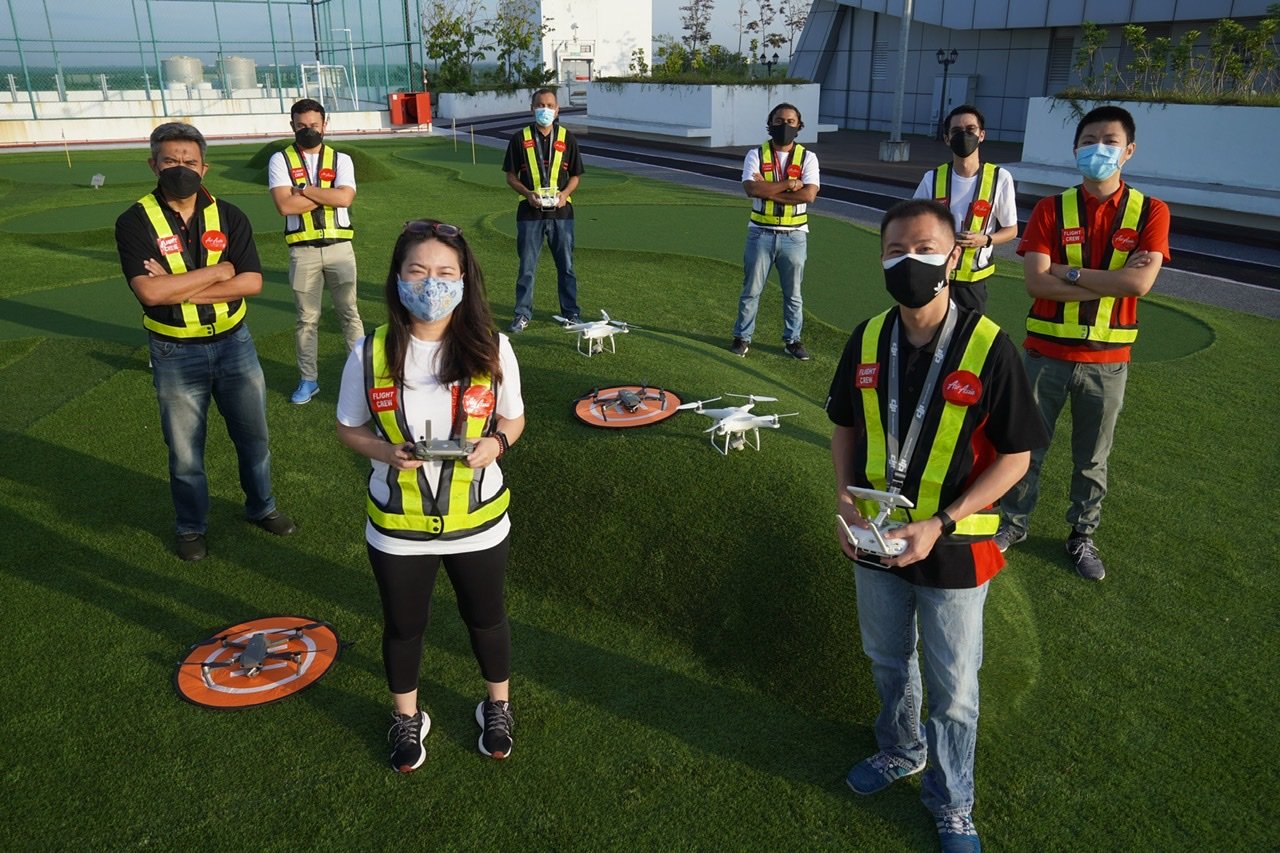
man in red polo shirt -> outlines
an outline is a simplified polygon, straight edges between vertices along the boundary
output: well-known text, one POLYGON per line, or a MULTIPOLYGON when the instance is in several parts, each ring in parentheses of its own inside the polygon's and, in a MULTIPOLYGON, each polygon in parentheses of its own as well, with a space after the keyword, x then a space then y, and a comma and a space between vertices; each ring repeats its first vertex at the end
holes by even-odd
MULTIPOLYGON (((1121 180, 1121 170, 1135 152, 1135 123, 1129 111, 1116 106, 1101 106, 1089 112, 1078 124, 1073 147, 1083 183, 1037 203, 1017 251, 1023 257, 1026 288, 1035 301, 1028 316, 1025 364, 1035 397, 1050 436, 1065 402, 1071 403, 1073 472, 1066 520, 1072 529, 1065 547, 1078 573, 1088 580, 1102 580, 1106 571, 1091 536, 1099 524, 1115 424, 1123 403, 1130 351, 1138 333, 1137 301, 1150 290, 1163 263, 1169 259, 1169 210, 1164 203, 1141 193, 1121 180)), ((994 539, 1002 551, 1027 538, 1028 518, 1037 501, 1043 450, 1033 452, 1028 473, 1001 501, 1004 523, 994 539)))

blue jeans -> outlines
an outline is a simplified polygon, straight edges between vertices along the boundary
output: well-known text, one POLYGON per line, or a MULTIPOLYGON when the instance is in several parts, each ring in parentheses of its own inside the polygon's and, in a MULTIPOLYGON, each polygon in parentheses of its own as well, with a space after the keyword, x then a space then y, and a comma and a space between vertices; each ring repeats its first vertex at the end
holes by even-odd
POLYGON ((204 462, 209 402, 212 397, 225 421, 238 458, 240 483, 245 495, 245 515, 252 521, 266 516, 276 508, 271 486, 267 423, 265 415, 265 381, 247 322, 231 334, 213 343, 179 343, 151 337, 150 352, 164 438, 169 449, 170 484, 178 534, 206 533, 209 498, 204 462))
MULTIPOLYGON (((1094 363, 1072 362, 1027 353, 1024 362, 1034 397, 1051 441, 1061 412, 1069 399, 1071 412, 1071 449, 1073 464, 1066 521, 1075 531, 1091 536, 1100 523, 1102 502, 1107 492, 1108 458, 1113 445, 1115 425, 1122 407, 1127 380, 1127 363, 1094 363)), ((1037 504, 1041 469, 1047 447, 1032 452, 1029 470, 1001 501, 1004 523, 1018 534, 1028 531, 1029 516, 1037 504)))
POLYGON ((783 339, 787 344, 800 340, 803 323, 803 306, 801 288, 807 252, 807 233, 799 230, 783 231, 749 227, 744 256, 744 281, 733 336, 749 342, 754 332, 759 298, 772 268, 776 266, 783 294, 783 339))
POLYGON ((939 589, 914 585, 889 572, 855 566, 857 606, 863 649, 872 662, 873 679, 882 704, 875 728, 878 747, 917 764, 927 756, 928 766, 923 779, 922 802, 936 816, 971 813, 974 799, 974 764, 979 706, 979 674, 983 649, 983 610, 989 584, 970 589, 939 589), (917 641, 923 641, 924 681, 928 689, 928 718, 922 730, 920 721, 922 693, 917 641))
POLYGON ((557 280, 560 312, 566 318, 580 314, 577 299, 577 282, 573 267, 574 219, 541 219, 535 220, 517 221, 517 250, 519 258, 519 269, 516 287, 515 315, 528 319, 532 318, 534 285, 537 266, 544 241, 550 248, 557 270, 557 280))

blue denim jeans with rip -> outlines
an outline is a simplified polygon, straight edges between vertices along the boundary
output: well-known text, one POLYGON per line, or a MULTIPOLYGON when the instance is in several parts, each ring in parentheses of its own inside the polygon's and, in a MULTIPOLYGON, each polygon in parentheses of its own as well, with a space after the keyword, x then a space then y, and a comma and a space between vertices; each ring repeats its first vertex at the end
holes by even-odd
POLYGON ((517 248, 519 264, 514 315, 532 319, 536 270, 544 242, 550 248, 557 270, 557 282, 560 313, 568 319, 579 314, 577 299, 577 281, 573 266, 574 219, 547 219, 517 221, 517 248))
POLYGON ((772 268, 777 267, 783 297, 783 339, 786 344, 800 340, 803 326, 803 303, 801 289, 807 252, 807 233, 800 230, 786 231, 753 227, 749 228, 744 254, 744 281, 732 337, 750 342, 753 335, 760 297, 772 268))
POLYGON ((251 520, 261 519, 275 510, 270 473, 270 458, 265 410, 265 380, 248 326, 244 322, 232 333, 212 343, 183 343, 151 337, 150 352, 164 438, 169 449, 170 488, 176 514, 176 533, 206 533, 210 500, 204 462, 209 402, 214 401, 223 417, 237 453, 240 483, 244 492, 246 517, 251 520))
POLYGON ((974 762, 979 704, 978 672, 983 661, 983 610, 990 582, 972 589, 939 589, 912 584, 889 572, 856 566, 855 571, 858 616, 864 651, 872 662, 873 678, 882 706, 874 728, 879 748, 917 764, 928 756, 921 797, 928 810, 938 817, 971 813, 974 800, 974 762), (922 687, 917 642, 923 644, 924 682, 928 689, 928 719, 921 726, 922 687))

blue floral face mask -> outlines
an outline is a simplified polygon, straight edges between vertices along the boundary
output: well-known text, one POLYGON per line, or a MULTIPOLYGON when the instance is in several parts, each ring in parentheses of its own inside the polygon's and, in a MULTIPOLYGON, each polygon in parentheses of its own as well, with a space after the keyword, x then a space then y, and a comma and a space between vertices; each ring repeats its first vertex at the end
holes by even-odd
POLYGON ((1080 172, 1085 178, 1097 181, 1105 180, 1113 175, 1120 168, 1120 159, 1123 153, 1124 148, 1101 144, 1085 145, 1078 149, 1076 157, 1077 167, 1080 172))
POLYGON ((430 322, 442 319, 450 315, 461 302, 464 290, 464 282, 461 278, 455 280, 432 278, 409 281, 397 278, 398 292, 401 303, 412 316, 424 322, 430 322))

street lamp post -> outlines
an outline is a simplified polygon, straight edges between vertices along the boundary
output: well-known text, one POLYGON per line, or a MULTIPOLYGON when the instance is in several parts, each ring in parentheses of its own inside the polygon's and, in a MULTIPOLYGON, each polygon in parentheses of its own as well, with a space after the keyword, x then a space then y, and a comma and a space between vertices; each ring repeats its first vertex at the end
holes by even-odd
POLYGON ((944 72, 939 107, 939 125, 938 136, 939 140, 945 140, 946 132, 944 110, 946 97, 949 66, 957 61, 958 51, 953 48, 948 54, 941 49, 937 49, 936 56, 937 62, 943 66, 944 72))
POLYGON ((352 74, 352 100, 353 110, 358 110, 358 79, 353 47, 351 28, 332 28, 332 32, 345 32, 348 44, 349 58, 352 74))
POLYGON ((766 76, 771 77, 773 67, 779 63, 779 54, 776 52, 770 57, 762 53, 759 59, 760 63, 766 67, 766 76))

